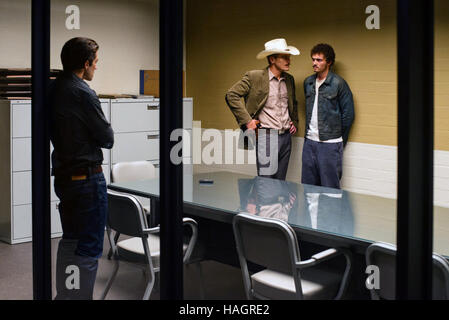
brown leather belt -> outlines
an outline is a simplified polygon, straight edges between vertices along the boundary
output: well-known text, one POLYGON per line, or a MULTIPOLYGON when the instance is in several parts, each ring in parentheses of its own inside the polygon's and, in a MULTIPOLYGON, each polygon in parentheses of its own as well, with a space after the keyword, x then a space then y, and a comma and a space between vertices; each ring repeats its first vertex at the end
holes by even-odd
POLYGON ((63 177, 68 178, 73 181, 85 180, 91 175, 99 173, 103 171, 101 166, 99 165, 94 167, 90 167, 78 168, 69 173, 71 174, 69 175, 64 175, 57 173, 55 175, 63 177))
POLYGON ((88 176, 102 172, 102 167, 100 166, 95 166, 97 167, 82 168, 76 169, 73 173, 72 171, 71 180, 73 181, 86 180, 88 176))

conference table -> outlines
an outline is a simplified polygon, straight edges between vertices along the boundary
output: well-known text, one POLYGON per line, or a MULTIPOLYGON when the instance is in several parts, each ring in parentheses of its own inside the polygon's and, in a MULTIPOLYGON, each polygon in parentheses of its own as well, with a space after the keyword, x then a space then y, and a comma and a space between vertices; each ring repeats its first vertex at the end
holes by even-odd
MULTIPOLYGON (((199 233, 205 247, 203 254, 217 258, 224 255, 216 252, 220 244, 228 244, 228 249, 232 251, 232 220, 237 213, 247 213, 264 217, 275 218, 285 221, 296 231, 299 243, 303 241, 321 246, 332 247, 340 246, 350 248, 354 253, 363 254, 368 246, 374 242, 396 243, 396 200, 335 189, 302 184, 224 171, 183 175, 183 214, 200 221, 199 233)), ((121 182, 109 184, 109 189, 151 199, 151 209, 153 216, 159 215, 159 178, 150 180, 121 182)), ((434 251, 445 256, 449 256, 449 208, 434 206, 434 251)))

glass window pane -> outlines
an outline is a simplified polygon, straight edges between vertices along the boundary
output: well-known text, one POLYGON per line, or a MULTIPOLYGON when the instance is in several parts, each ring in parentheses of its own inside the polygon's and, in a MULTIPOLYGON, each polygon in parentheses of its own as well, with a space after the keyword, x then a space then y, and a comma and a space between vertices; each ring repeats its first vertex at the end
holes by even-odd
POLYGON ((316 238, 302 241, 302 256, 306 257, 323 246, 335 245, 338 241, 330 243, 323 240, 323 233, 334 239, 351 239, 367 241, 354 256, 360 261, 360 268, 356 272, 357 289, 350 293, 355 297, 369 298, 369 291, 365 288, 364 251, 368 242, 381 241, 396 244, 397 136, 397 46, 396 1, 361 2, 347 1, 245 1, 210 1, 188 0, 186 12, 186 53, 187 95, 194 98, 194 128, 200 127, 202 134, 193 135, 193 151, 194 173, 199 177, 220 179, 213 171, 229 171, 226 182, 234 185, 226 195, 216 194, 216 202, 212 201, 213 191, 197 188, 193 183, 193 198, 211 207, 215 202, 221 209, 233 207, 240 211, 282 217, 298 230, 306 230, 316 238), (263 128, 283 130, 292 128, 287 120, 296 120, 292 94, 294 85, 298 106, 297 132, 284 140, 279 136, 273 160, 280 166, 287 168, 285 182, 267 186, 256 179, 251 183, 252 178, 258 174, 257 158, 262 158, 253 147, 246 151, 237 143, 239 134, 231 141, 231 130, 251 128, 255 121, 261 121, 257 140, 261 142, 263 128), (327 75, 321 71, 318 58, 327 56, 322 46, 312 53, 312 48, 321 43, 332 45, 336 56, 335 61, 327 75), (347 131, 343 128, 350 125, 351 100, 353 100, 355 117, 349 132, 349 140, 344 148, 338 149, 338 143, 345 142, 347 131), (282 141, 291 145, 289 160, 282 163, 281 150, 282 141), (323 86, 317 91, 316 73, 326 79, 323 86), (289 62, 282 55, 267 61, 270 53, 282 54, 291 53, 289 62), (285 52, 285 45, 297 47, 301 54, 294 55, 294 49, 285 52), (244 164, 236 155, 238 151, 244 153, 244 164), (330 82, 333 73, 340 85, 330 82), (289 82, 291 78, 282 71, 294 76, 294 82, 289 82), (267 68, 270 62, 273 80, 267 68), (341 167, 343 176, 338 176, 341 167), (291 183, 296 184, 292 192, 291 183), (280 213, 288 207, 287 213, 280 213), (314 109, 315 100, 319 105, 314 109), (353 99, 349 99, 349 89, 353 99), (268 204, 273 206, 267 211, 268 204))
POLYGON ((31 183, 31 60, 31 1, 18 1, 8 0, 0 2, 0 40, 3 44, 0 49, 0 129, 0 155, 1 159, 0 174, 0 182, 1 186, 0 199, 0 300, 33 299, 32 274, 32 252, 31 183))
POLYGON ((445 256, 449 256, 449 238, 447 235, 449 211, 449 115, 449 93, 448 89, 449 77, 449 38, 448 34, 449 28, 449 11, 448 2, 436 0, 435 3, 435 75, 435 98, 434 103, 435 107, 434 140, 434 213, 434 251, 445 256))
MULTIPOLYGON (((56 120, 52 124, 55 129, 53 163, 56 177, 55 186, 56 193, 52 199, 52 207, 55 211, 55 222, 60 216, 67 217, 59 227, 60 237, 64 229, 64 239, 59 237, 53 240, 53 294, 56 299, 87 299, 91 296, 95 299, 100 299, 114 271, 115 263, 111 254, 108 233, 104 228, 107 209, 106 184, 119 179, 118 173, 113 179, 111 172, 113 167, 119 163, 135 161, 147 161, 153 168, 152 175, 158 177, 159 152, 158 147, 159 125, 159 112, 158 91, 144 92, 141 83, 142 70, 151 70, 154 74, 159 68, 159 4, 157 0, 107 1, 51 1, 51 68, 64 69, 53 95, 56 120), (92 58, 80 54, 77 48, 93 48, 92 42, 78 39, 66 47, 73 57, 62 62, 61 54, 64 44, 76 37, 83 37, 94 40, 98 47, 96 59, 94 49, 92 58), (56 89, 69 86, 72 96, 56 89), (77 287, 78 274, 81 279, 78 290, 70 290, 77 287), (72 119, 63 124, 64 117, 72 119), (63 133, 72 129, 73 135, 63 133), (113 135, 109 130, 109 123, 113 130, 113 135), (85 97, 76 101, 76 96, 85 97), (111 135, 115 142, 111 146, 111 135)), ((105 298, 118 300, 142 299, 151 276, 147 269, 123 262, 105 298)), ((130 240, 133 234, 121 233, 118 242, 130 240)), ((148 199, 138 198, 142 206, 148 208, 150 204, 148 199)), ((159 299, 159 290, 153 290, 152 299, 159 299)), ((111 241, 115 242, 116 233, 112 230, 111 241)), ((143 251, 142 242, 138 239, 137 246, 143 251)), ((122 216, 129 213, 124 209, 122 216)), ((157 84, 157 76, 152 84, 157 84)))

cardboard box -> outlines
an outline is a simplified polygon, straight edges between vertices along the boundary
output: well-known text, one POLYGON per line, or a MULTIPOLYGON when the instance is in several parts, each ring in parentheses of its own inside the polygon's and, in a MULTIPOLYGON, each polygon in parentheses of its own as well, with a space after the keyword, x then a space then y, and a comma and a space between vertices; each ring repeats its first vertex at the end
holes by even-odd
MULTIPOLYGON (((151 95, 155 97, 160 97, 159 88, 159 70, 140 70, 140 86, 139 93, 142 95, 151 95)), ((183 86, 183 97, 186 97, 185 75, 185 71, 183 71, 183 80, 182 78, 183 86)))

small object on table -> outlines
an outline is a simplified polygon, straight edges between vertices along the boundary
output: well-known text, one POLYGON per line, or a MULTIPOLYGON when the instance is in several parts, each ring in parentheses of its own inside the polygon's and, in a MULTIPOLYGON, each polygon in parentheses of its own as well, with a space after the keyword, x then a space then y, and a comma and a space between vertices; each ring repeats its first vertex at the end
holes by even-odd
POLYGON ((200 179, 199 182, 201 184, 205 184, 209 185, 214 183, 214 180, 210 179, 200 179))

